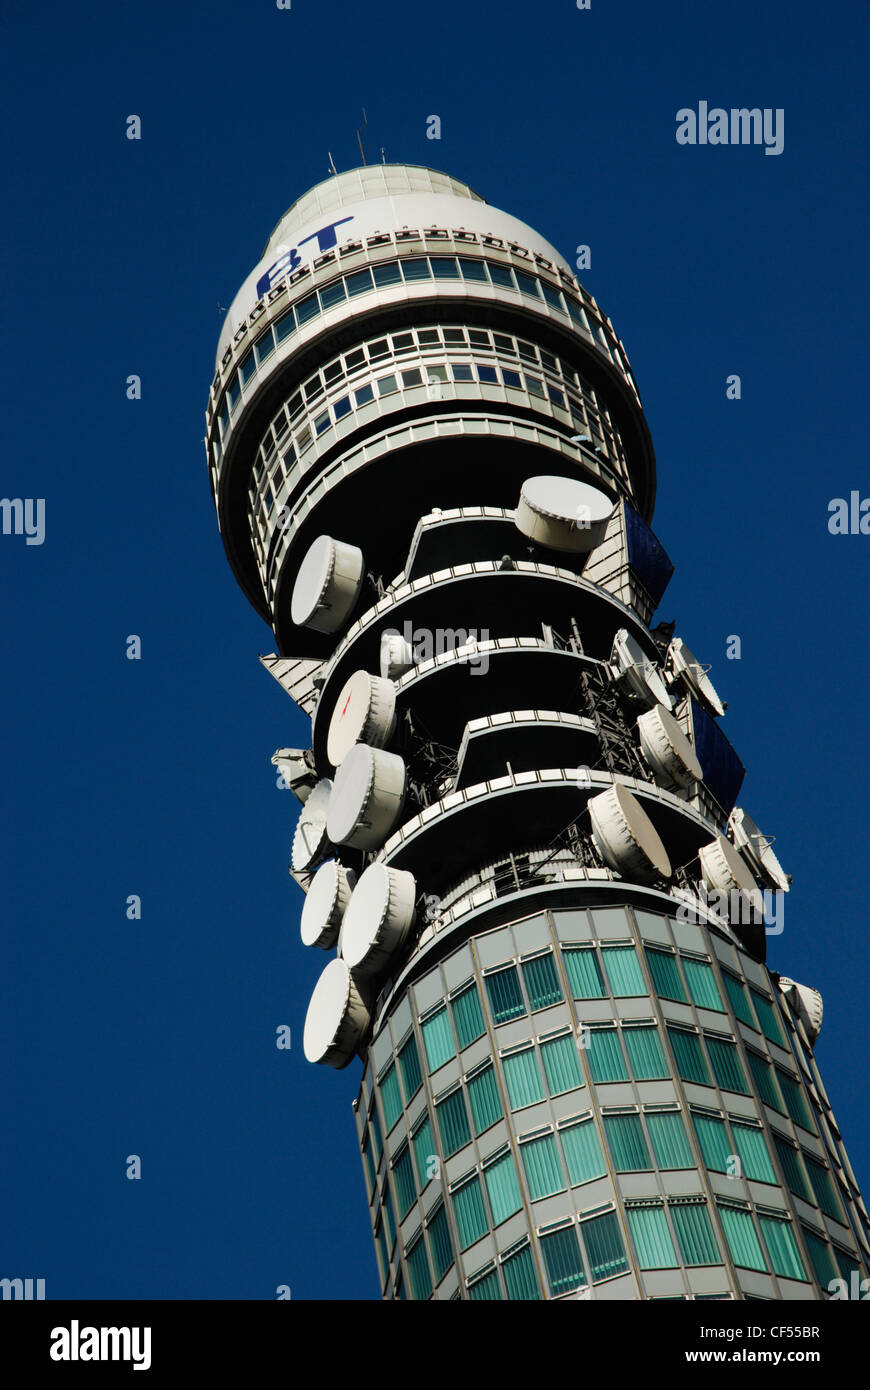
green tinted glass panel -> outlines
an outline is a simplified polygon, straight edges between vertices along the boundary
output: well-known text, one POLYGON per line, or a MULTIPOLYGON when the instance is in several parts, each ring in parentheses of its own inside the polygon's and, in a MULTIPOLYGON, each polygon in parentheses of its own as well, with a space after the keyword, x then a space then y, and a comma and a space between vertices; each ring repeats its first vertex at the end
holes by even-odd
POLYGON ((799 1251, 793 1229, 790 1222, 771 1217, 760 1215, 759 1222, 773 1271, 778 1275, 799 1280, 806 1280, 807 1276, 799 1251))
POLYGON ((646 947, 646 956, 656 993, 661 997, 686 1003, 686 996, 675 955, 646 947))
POLYGON ((683 1263, 691 1267, 722 1263, 709 1214, 705 1205, 701 1203, 679 1203, 671 1206, 671 1215, 683 1263))
POLYGON ((544 1095, 534 1047, 502 1059, 511 1108, 515 1110, 544 1099, 544 1095))
POLYGON ((731 1120, 731 1131, 736 1151, 740 1159, 744 1176, 749 1179, 765 1183, 776 1184, 777 1180, 763 1131, 755 1126, 743 1125, 731 1120))
POLYGON ((464 1250, 481 1238, 488 1231, 488 1224, 479 1177, 476 1177, 452 1193, 452 1198, 460 1242, 460 1248, 464 1250))
POLYGON ((438 1013, 428 1019, 421 1025, 428 1068, 431 1074, 455 1055, 455 1050, 451 1028, 446 1008, 442 1008, 438 1013))
POLYGON ((630 946, 602 947, 602 957, 612 993, 617 997, 633 997, 647 995, 648 989, 643 977, 635 948, 630 946))
POLYGON ((718 1211, 726 1241, 734 1264, 738 1266, 762 1272, 766 1271, 766 1264, 756 1232, 751 1213, 747 1210, 719 1205, 718 1211))
POLYGON ((838 1276, 828 1243, 805 1227, 802 1227, 804 1238, 816 1278, 824 1290, 827 1290, 830 1281, 838 1276))
POLYGON ((570 949, 566 948, 562 952, 572 994, 575 999, 584 999, 604 997, 606 992, 603 980, 594 949, 590 948, 570 949))
POLYGON ((695 1034, 668 1026, 668 1033, 675 1057, 680 1077, 684 1080, 709 1085, 711 1081, 704 1056, 700 1038, 695 1034))
POLYGON ((439 1283, 453 1262, 454 1258, 447 1217, 445 1207, 441 1206, 435 1216, 430 1220, 428 1229, 429 1239, 436 1284, 439 1283))
POLYGON ((417 1197, 412 1167, 410 1151, 406 1148, 395 1164, 393 1171, 399 1210, 399 1217, 402 1221, 417 1197))
POLYGON ((628 1265, 616 1214, 609 1212, 582 1223, 581 1230, 593 1283, 623 1272, 628 1269, 628 1265))
POLYGON ((781 1092, 788 1112, 793 1122, 812 1133, 815 1131, 805 1093, 800 1083, 790 1075, 777 1067, 776 1071, 781 1092))
POLYGON ((705 1040, 708 1055, 715 1079, 721 1089, 743 1094, 750 1094, 736 1044, 728 1040, 715 1038, 705 1034, 705 1040))
POLYGON ((412 1137, 412 1145, 420 1190, 422 1191, 431 1179, 435 1165, 431 1161, 437 1158, 433 1137, 432 1125, 428 1114, 422 1125, 417 1129, 412 1137))
POLYGON ((757 1017, 762 1031, 767 1038, 781 1047, 785 1047, 785 1042, 776 1011, 772 1002, 765 996, 758 991, 750 989, 757 1017))
POLYGON ((381 1096, 384 1109, 386 1128, 389 1132, 402 1113, 403 1108, 398 1079, 395 1066, 391 1065, 389 1069, 384 1075, 380 1083, 381 1096))
POLYGON ((522 963, 522 970, 531 1009, 535 1010, 549 1006, 561 1001, 563 997, 552 953, 549 953, 522 963))
POLYGON ((729 1171, 729 1160, 731 1156, 731 1149, 724 1121, 717 1118, 693 1114, 692 1120, 705 1166, 715 1172, 725 1173, 729 1171))
POLYGON ((493 1271, 468 1286, 469 1300, 474 1301, 500 1301, 502 1297, 497 1271, 493 1271))
POLYGON ((493 1018, 496 1023, 502 1023, 521 1015, 526 1011, 516 969, 512 967, 484 977, 493 1018))
POLYGON ((398 1057, 406 1099, 410 1100, 422 1083, 422 1076, 418 1052, 415 1039, 412 1034, 399 1051, 398 1057))
POLYGON ((830 1172, 825 1166, 809 1156, 804 1154, 805 1164, 812 1188, 819 1206, 824 1213, 841 1223, 845 1223, 845 1219, 830 1172))
POLYGON ((646 1118, 647 1127, 657 1167, 663 1170, 675 1170, 695 1167, 695 1161, 688 1143, 681 1115, 677 1112, 647 1113, 646 1118))
POLYGON ((464 1048, 485 1033, 485 1024, 476 985, 472 985, 453 999, 451 1006, 460 1048, 464 1048))
POLYGON ((571 1185, 578 1185, 603 1175, 606 1169, 597 1133, 594 1123, 591 1119, 559 1130, 559 1135, 571 1185))
POLYGON ((785 1113, 777 1088, 772 1069, 769 1063, 752 1051, 747 1050, 747 1060, 752 1078, 758 1094, 764 1102, 781 1113, 785 1113))
POLYGON ((441 1102, 437 1103, 435 1108, 445 1157, 450 1156, 472 1140, 462 1090, 457 1090, 441 1102))
POLYGON ((550 1095, 555 1096, 584 1085, 584 1081, 579 1062, 576 1036, 569 1034, 541 1045, 541 1053, 550 1095))
POLYGON ((797 1149, 774 1133, 774 1145, 782 1167, 786 1183, 790 1190, 807 1201, 812 1200, 797 1149))
POLYGON ((668 1078, 670 1074, 657 1029, 653 1027, 628 1027, 623 1029, 623 1038, 632 1072, 637 1081, 668 1078))
POLYGON ((503 1261, 502 1268, 509 1301, 527 1301, 540 1300, 541 1296, 533 1255, 530 1247, 526 1246, 503 1261))
POLYGON ((484 1170, 484 1178, 493 1218, 493 1222, 496 1226, 522 1208, 522 1200, 512 1154, 507 1153, 484 1170))
POLYGON ((475 1132, 478 1136, 482 1134, 502 1117, 503 1111, 494 1069, 490 1064, 486 1070, 479 1073, 468 1081, 467 1086, 475 1132))
POLYGON ((520 1145, 520 1153, 532 1200, 538 1200, 564 1189, 565 1181, 554 1135, 546 1135, 520 1145))
POLYGON ((744 985, 728 972, 723 970, 722 976, 728 998, 736 1017, 753 1029, 757 1027, 749 1002, 744 985))
POLYGON ((416 1300, 421 1301, 429 1298, 432 1291, 431 1273, 424 1239, 422 1236, 408 1253, 407 1260, 412 1296, 416 1300))
POLYGON ((587 1282, 583 1267, 579 1243, 575 1227, 571 1226, 541 1237, 540 1244, 552 1297, 583 1287, 587 1282))
POLYGON ((627 1080, 628 1078, 616 1028, 598 1029, 590 1029, 586 1057, 592 1079, 596 1082, 618 1081, 627 1080))
POLYGON ((664 1210, 660 1205, 651 1207, 628 1208, 626 1213, 631 1237, 637 1251, 639 1267, 644 1270, 678 1267, 678 1263, 664 1210))
POLYGON ((604 1115, 603 1120, 604 1131, 612 1154, 614 1166, 617 1172, 645 1171, 652 1168, 640 1118, 636 1113, 625 1115, 604 1115))
POLYGON ((691 999, 696 1006, 724 1012, 724 1006, 716 982, 714 973, 709 963, 683 957, 682 964, 691 999))

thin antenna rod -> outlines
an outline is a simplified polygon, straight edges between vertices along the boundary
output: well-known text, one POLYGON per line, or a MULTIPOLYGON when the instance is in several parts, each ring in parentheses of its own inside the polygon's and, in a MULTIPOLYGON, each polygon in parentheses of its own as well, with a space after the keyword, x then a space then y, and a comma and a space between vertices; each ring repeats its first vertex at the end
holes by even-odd
POLYGON ((328 151, 329 164, 331 171, 334 175, 337 175, 337 170, 332 156, 331 151, 328 151))
POLYGON ((380 151, 382 162, 382 164, 386 164, 386 158, 385 151, 384 147, 381 147, 380 151))
MULTIPOLYGON (((358 128, 356 132, 358 140, 363 165, 367 164, 361 136, 361 130, 358 128)), ((363 107, 363 128, 367 128, 368 124, 366 111, 363 107)))

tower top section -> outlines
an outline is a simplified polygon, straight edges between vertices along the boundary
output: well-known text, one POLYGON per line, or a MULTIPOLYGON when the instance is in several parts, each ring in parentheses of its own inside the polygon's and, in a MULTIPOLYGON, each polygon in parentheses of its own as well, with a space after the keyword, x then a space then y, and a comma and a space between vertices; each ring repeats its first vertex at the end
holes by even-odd
POLYGON ((228 344, 264 292, 285 276, 342 243, 383 233, 396 233, 405 228, 445 228, 499 238, 516 243, 552 261, 569 274, 574 272, 562 255, 534 229, 517 218, 489 204, 467 184, 447 174, 421 166, 398 164, 380 164, 360 167, 332 176, 310 189, 292 204, 272 231, 260 260, 244 281, 225 318, 215 361, 219 363, 228 344))

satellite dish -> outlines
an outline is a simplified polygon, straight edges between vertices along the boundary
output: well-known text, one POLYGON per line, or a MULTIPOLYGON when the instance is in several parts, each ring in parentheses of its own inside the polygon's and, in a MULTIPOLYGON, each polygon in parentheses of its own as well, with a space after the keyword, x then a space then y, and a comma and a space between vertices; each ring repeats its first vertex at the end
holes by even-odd
POLYGON ((357 743, 343 760, 336 775, 334 789, 329 805, 327 828, 329 839, 334 843, 369 850, 377 849, 383 844, 398 819, 404 801, 406 781, 406 769, 403 761, 398 755, 357 743))
POLYGON ((359 879, 342 922, 339 949, 342 958, 357 976, 376 976, 385 969, 394 953, 399 950, 406 938, 414 919, 416 881, 412 874, 377 862, 369 866, 359 879))
POLYGON ((763 901, 756 883, 745 861, 729 841, 720 834, 711 842, 701 847, 699 854, 703 880, 706 887, 711 890, 730 893, 736 890, 746 894, 754 910, 760 913, 763 909, 763 901))
POLYGON ((664 845, 652 823, 635 796, 622 783, 614 783, 610 788, 591 799, 588 804, 592 826, 592 838, 606 864, 626 877, 650 883, 658 878, 668 878, 671 873, 671 864, 664 845))
POLYGON ((297 873, 309 867, 323 851, 328 841, 326 824, 328 807, 333 789, 333 782, 328 779, 321 779, 315 786, 304 804, 296 825, 291 849, 291 867, 297 873))
POLYGON ((788 891, 791 879, 782 868, 771 846, 773 840, 762 835, 756 824, 741 807, 735 807, 729 816, 728 827, 732 841, 758 875, 772 888, 784 892, 788 891))
POLYGON ((380 656, 380 673, 382 678, 396 680, 415 665, 413 650, 410 643, 399 633, 385 633, 381 635, 380 656))
POLYGON ((317 775, 308 761, 306 750, 300 749, 283 748, 278 750, 271 756, 271 763, 278 768, 287 787, 292 790, 300 802, 306 803, 317 780, 317 775))
POLYGON ((344 914, 348 906, 356 881, 356 873, 333 860, 325 863, 316 872, 308 890, 301 914, 300 933, 304 945, 328 949, 336 944, 344 914))
POLYGON ((821 994, 813 988, 802 985, 782 975, 779 982, 780 989, 791 998, 798 1014, 804 1024, 810 1046, 814 1046, 820 1033, 823 1017, 823 1002, 821 994))
POLYGON ((655 662, 648 658, 636 640, 623 628, 616 632, 611 653, 610 663, 616 678, 627 692, 648 706, 661 705, 667 710, 672 710, 673 702, 655 662))
POLYGON ((667 661, 673 676, 672 685, 681 681, 699 701, 706 708, 713 714, 722 717, 727 707, 720 699, 704 668, 681 639, 674 637, 670 643, 668 650, 667 661))
POLYGON ((522 485, 520 498, 515 515, 515 524, 521 533, 537 543, 559 551, 587 553, 600 544, 604 537, 614 504, 603 491, 576 479, 552 475, 541 475, 527 479, 522 485))
POLYGON ((656 705, 653 709, 640 716, 636 722, 642 750, 658 782, 667 787, 675 786, 685 788, 693 781, 701 781, 703 776, 702 768, 692 745, 672 714, 662 706, 656 705))
POLYGON ((309 1005, 304 1026, 303 1049, 307 1061, 341 1069, 352 1060, 369 1025, 370 1014, 347 965, 341 958, 335 958, 328 963, 316 983, 309 1005))
POLYGON ((333 766, 338 767, 353 747, 360 742, 381 749, 389 740, 395 728, 396 689, 391 680, 370 675, 367 671, 359 669, 351 676, 340 693, 330 721, 327 738, 327 757, 333 766))
POLYGON ((325 633, 335 633, 349 616, 355 605, 361 589, 364 575, 364 562, 362 553, 358 548, 322 534, 312 544, 303 559, 296 577, 291 599, 291 617, 294 624, 325 633))

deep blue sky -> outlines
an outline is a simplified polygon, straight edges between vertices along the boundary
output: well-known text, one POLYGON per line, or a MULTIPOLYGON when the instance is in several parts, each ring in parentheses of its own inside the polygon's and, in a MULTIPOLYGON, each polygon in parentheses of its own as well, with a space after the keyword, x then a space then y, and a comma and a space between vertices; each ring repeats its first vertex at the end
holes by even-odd
POLYGON ((272 637, 238 590, 218 537, 200 438, 221 315, 288 204, 327 173, 328 148, 341 170, 359 163, 354 131, 367 107, 370 154, 445 169, 536 227, 572 261, 579 242, 592 246, 592 269, 582 276, 627 344, 660 462, 656 529, 678 567, 661 609, 706 662, 730 707, 724 726, 749 769, 742 799, 796 878, 770 964, 823 991, 826 1018, 817 1056, 858 1177, 870 1188, 870 1125, 866 1101, 868 646, 868 537, 828 535, 827 501, 870 486, 867 452, 866 93, 867 9, 861 1, 739 0, 728 5, 601 0, 579 13, 573 0, 349 4, 296 0, 288 13, 263 0, 26 5, 4 5, 3 111, 6 268, 3 495, 46 498, 45 544, 1 535, 5 960, 1 971, 4 1123, 0 1276, 45 1277, 48 1297, 271 1298, 282 1283, 298 1298, 376 1299, 378 1291, 350 1105, 359 1067, 337 1075, 304 1063, 300 1030, 321 959, 298 943, 299 894, 285 872, 296 800, 275 788, 270 752, 305 739, 304 721, 256 660, 272 637), (698 103, 785 108, 785 151, 677 146, 675 112, 698 103), (743 400, 725 401, 725 376, 742 375, 743 400), (125 400, 125 377, 142 375, 143 400, 125 400), (142 116, 142 142, 125 140, 127 114, 142 116), (129 1153, 142 1155, 142 1181, 124 1178, 129 1153), (143 660, 125 660, 125 638, 141 635, 143 660), (725 661, 727 635, 742 637, 742 661, 725 661), (293 1050, 276 1051, 275 1028, 291 1025, 293 1050), (142 921, 124 917, 129 893, 142 895, 142 921), (431 113, 442 116, 441 142, 424 138, 431 113))

